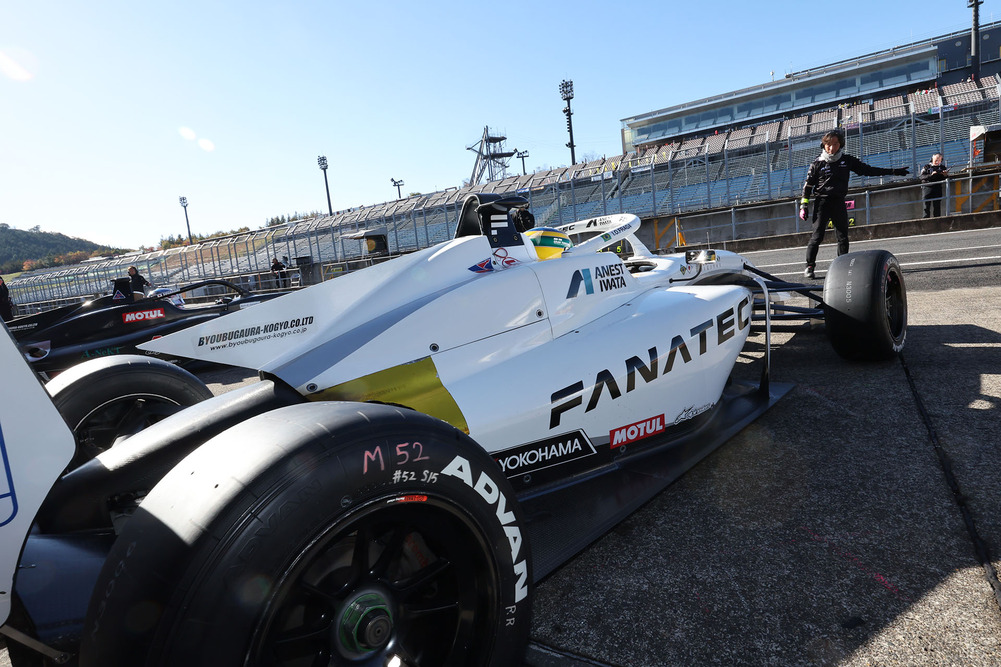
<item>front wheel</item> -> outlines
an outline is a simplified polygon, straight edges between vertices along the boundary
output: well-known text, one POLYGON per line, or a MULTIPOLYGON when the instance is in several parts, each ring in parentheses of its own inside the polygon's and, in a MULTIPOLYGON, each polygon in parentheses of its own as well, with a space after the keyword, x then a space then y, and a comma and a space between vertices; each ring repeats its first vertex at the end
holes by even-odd
POLYGON ((156 358, 137 355, 120 355, 86 362, 69 369, 45 385, 55 405, 76 438, 76 451, 67 469, 72 470, 114 445, 119 438, 128 437, 186 407, 211 397, 212 393, 203 382, 189 372, 171 363, 156 358))
POLYGON ((870 250, 838 256, 832 263, 825 279, 823 294, 826 330, 833 347, 840 356, 854 360, 883 360, 893 358, 904 346, 907 330, 907 305, 905 285, 898 260, 886 250, 870 250))
POLYGON ((464 434, 423 414, 389 406, 342 403, 313 403, 282 408, 251 419, 212 439, 175 467, 150 493, 118 538, 95 588, 81 650, 81 666, 188 665, 306 666, 311 665, 517 665, 528 638, 531 571, 521 512, 508 482, 495 462, 464 434))

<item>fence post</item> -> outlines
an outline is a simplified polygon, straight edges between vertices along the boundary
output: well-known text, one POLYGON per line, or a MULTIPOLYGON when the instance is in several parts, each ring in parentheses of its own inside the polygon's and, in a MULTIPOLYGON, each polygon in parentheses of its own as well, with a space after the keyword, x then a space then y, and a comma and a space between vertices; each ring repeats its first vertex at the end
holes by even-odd
MULTIPOLYGON (((787 139, 786 143, 787 147, 789 184, 790 190, 790 196, 796 197, 796 195, 793 177, 792 142, 791 133, 791 128, 787 130, 787 139)), ((797 217, 797 232, 798 230, 798 215, 797 217)), ((862 154, 860 148, 860 156, 862 154)))
POLYGON ((770 131, 766 131, 765 148, 766 174, 766 178, 768 198, 772 200, 773 195, 771 177, 770 146, 770 131))
POLYGON ((651 157, 650 165, 651 183, 651 214, 656 216, 656 183, 655 178, 656 154, 651 157))
POLYGON ((671 212, 675 212, 675 205, 673 195, 673 180, 672 161, 674 150, 672 149, 668 156, 667 166, 668 168, 668 199, 671 212))
POLYGON ((624 205, 623 203, 622 182, 622 163, 620 163, 616 170, 617 186, 616 190, 619 203, 619 214, 623 213, 623 209, 624 205))
POLYGON ((725 175, 724 180, 726 192, 726 202, 732 206, 733 202, 730 191, 730 173, 728 159, 728 138, 724 140, 723 152, 724 168, 724 173, 725 175))
POLYGON ((703 156, 705 167, 706 197, 707 195, 706 204, 706 208, 712 208, 710 181, 709 161, 708 152, 708 148, 706 144, 703 144, 704 155, 703 156))
POLYGON ((945 214, 949 215, 951 208, 951 192, 950 183, 948 179, 943 182, 944 198, 943 204, 945 208, 945 214))
POLYGON ((973 202, 973 196, 972 177, 973 175, 972 170, 968 173, 968 200, 970 204, 970 213, 973 213, 974 209, 973 202))
POLYGON ((571 194, 572 213, 573 215, 571 222, 578 220, 576 201, 575 194, 575 188, 574 181, 575 181, 577 173, 575 169, 571 174, 570 184, 571 194))

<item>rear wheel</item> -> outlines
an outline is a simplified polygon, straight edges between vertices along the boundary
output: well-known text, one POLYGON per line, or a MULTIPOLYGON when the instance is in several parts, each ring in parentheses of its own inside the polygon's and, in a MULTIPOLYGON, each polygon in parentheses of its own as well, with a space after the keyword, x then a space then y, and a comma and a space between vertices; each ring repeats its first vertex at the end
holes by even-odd
POLYGON ((203 382, 189 372, 163 360, 137 355, 120 355, 76 365, 46 384, 53 402, 73 432, 77 443, 76 452, 67 469, 74 469, 114 445, 118 439, 130 436, 180 410, 212 396, 211 392, 203 382))
POLYGON ((832 263, 825 279, 823 296, 827 334, 835 350, 843 357, 854 360, 883 360, 893 358, 904 346, 907 330, 907 306, 905 285, 899 264, 892 254, 884 250, 871 250, 841 255, 832 263))
POLYGON ((528 637, 530 572, 527 544, 522 541, 522 518, 510 486, 495 462, 464 434, 423 414, 388 406, 340 403, 316 403, 283 408, 251 419, 219 435, 184 460, 155 487, 119 536, 96 585, 81 649, 81 664, 107 667, 143 665, 517 665, 528 637))

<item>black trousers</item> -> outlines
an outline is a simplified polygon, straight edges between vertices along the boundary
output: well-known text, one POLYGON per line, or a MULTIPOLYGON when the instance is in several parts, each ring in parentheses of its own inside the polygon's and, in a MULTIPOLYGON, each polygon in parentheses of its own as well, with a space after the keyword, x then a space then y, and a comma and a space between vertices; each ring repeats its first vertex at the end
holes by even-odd
POLYGON ((941 204, 942 200, 941 195, 936 196, 932 195, 927 195, 924 200, 923 218, 928 218, 933 216, 938 218, 941 214, 941 204))
POLYGON ((819 247, 824 237, 828 220, 832 221, 837 239, 838 257, 849 252, 848 225, 848 216, 845 202, 842 197, 819 199, 815 201, 812 220, 812 235, 807 245, 806 266, 815 266, 819 247))

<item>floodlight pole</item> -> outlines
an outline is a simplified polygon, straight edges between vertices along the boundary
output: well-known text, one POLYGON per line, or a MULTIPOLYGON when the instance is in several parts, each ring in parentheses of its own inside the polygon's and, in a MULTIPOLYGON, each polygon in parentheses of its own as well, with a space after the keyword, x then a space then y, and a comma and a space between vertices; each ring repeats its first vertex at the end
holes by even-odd
POLYGON ((328 214, 332 217, 332 209, 329 191, 329 186, 327 178, 327 172, 328 164, 326 156, 318 156, 317 160, 319 167, 323 172, 328 206, 328 214))
POLYGON ((979 36, 980 29, 979 22, 979 6, 983 4, 983 0, 967 0, 967 4, 968 8, 972 8, 973 13, 972 20, 971 43, 970 52, 971 58, 972 76, 974 81, 979 85, 980 73, 979 36))
POLYGON ((562 99, 567 102, 563 112, 566 116, 567 127, 569 134, 570 141, 566 145, 571 150, 571 164, 576 164, 575 153, 575 146, 573 138, 571 101, 574 97, 573 84, 572 80, 563 80, 560 84, 559 88, 562 99))
POLYGON ((183 207, 185 216, 186 225, 189 241, 189 245, 193 245, 193 243, 187 211, 188 202, 186 196, 180 196, 179 201, 180 205, 183 207))
POLYGON ((398 199, 402 198, 400 187, 404 185, 404 181, 401 179, 397 179, 391 178, 392 185, 396 187, 398 192, 398 199))
POLYGON ((525 158, 529 157, 529 153, 526 149, 526 151, 516 151, 516 157, 521 159, 523 167, 523 175, 527 174, 525 166, 525 158))

